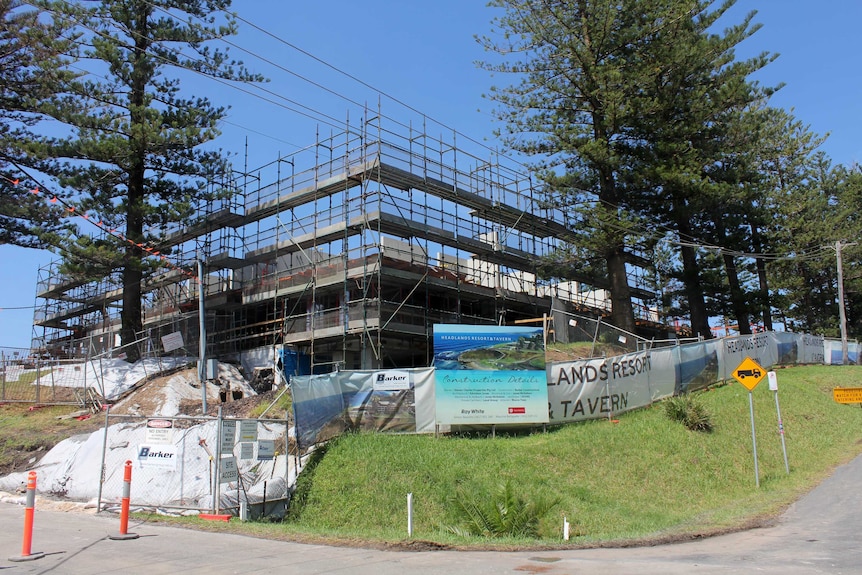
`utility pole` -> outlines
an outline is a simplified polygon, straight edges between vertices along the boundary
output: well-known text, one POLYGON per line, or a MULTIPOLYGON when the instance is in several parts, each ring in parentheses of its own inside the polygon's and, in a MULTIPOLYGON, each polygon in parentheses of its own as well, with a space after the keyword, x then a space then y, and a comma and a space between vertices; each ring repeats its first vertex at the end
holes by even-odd
POLYGON ((204 302, 205 298, 204 289, 205 289, 204 266, 200 253, 197 261, 198 275, 199 319, 199 362, 198 369, 201 388, 202 400, 202 412, 205 416, 207 412, 207 394, 206 341, 205 314, 204 302))
MULTIPOLYGON (((842 244, 839 239, 835 245, 837 261, 838 281, 838 297, 840 329, 842 345, 842 365, 848 365, 848 344, 846 318, 844 295, 843 273, 842 244)), ((844 246, 850 246, 856 244, 844 244, 844 246)))

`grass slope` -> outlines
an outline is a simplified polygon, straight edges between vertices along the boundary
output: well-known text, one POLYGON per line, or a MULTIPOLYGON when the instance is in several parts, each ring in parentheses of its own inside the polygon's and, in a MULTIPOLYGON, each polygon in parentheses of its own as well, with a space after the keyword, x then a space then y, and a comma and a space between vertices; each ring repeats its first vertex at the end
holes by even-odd
POLYGON ((300 535, 316 534, 340 539, 406 543, 406 493, 414 493, 414 539, 449 545, 490 545, 488 539, 456 537, 442 528, 459 522, 450 498, 459 488, 480 496, 492 493, 509 480, 525 498, 558 497, 562 503, 544 518, 539 540, 493 540, 492 547, 560 546, 563 516, 570 520, 573 537, 568 546, 585 546, 657 542, 724 532, 768 520, 827 476, 833 468, 862 452, 862 408, 834 403, 830 392, 834 386, 853 387, 862 375, 862 366, 808 366, 778 370, 779 397, 791 474, 785 472, 774 399, 765 380, 753 391, 761 487, 755 486, 748 390, 735 382, 697 394, 709 411, 716 429, 711 433, 695 433, 666 418, 662 404, 620 416, 618 424, 603 420, 565 426, 543 433, 504 437, 436 437, 409 435, 357 434, 344 436, 330 445, 313 469, 301 481, 300 490, 304 503, 298 517, 276 527, 300 535))
MULTIPOLYGON (((791 473, 785 472, 773 395, 764 380, 753 392, 761 486, 755 486, 747 389, 734 382, 696 395, 709 411, 716 431, 707 434, 689 431, 665 416, 663 404, 619 416, 618 424, 602 420, 570 425, 528 435, 463 437, 372 434, 349 434, 329 444, 302 473, 295 498, 297 515, 284 523, 218 523, 180 517, 170 522, 202 529, 239 532, 258 537, 418 549, 442 546, 505 549, 621 545, 677 540, 728 531, 768 521, 828 475, 838 465, 862 453, 862 408, 834 403, 831 392, 834 387, 856 387, 862 378, 861 366, 809 366, 778 370, 779 396, 791 473), (526 499, 548 498, 562 501, 543 519, 539 539, 489 539, 454 536, 443 527, 460 523, 451 497, 460 490, 479 496, 496 493, 509 480, 526 499), (414 493, 414 539, 406 537, 406 493, 414 493), (571 522, 572 540, 564 544, 560 536, 563 516, 571 522)), ((4 472, 24 468, 59 439, 98 428, 100 420, 57 419, 76 408, 61 407, 30 410, 23 404, 0 404, 0 468, 4 472)), ((168 520, 156 515, 151 520, 168 520)))

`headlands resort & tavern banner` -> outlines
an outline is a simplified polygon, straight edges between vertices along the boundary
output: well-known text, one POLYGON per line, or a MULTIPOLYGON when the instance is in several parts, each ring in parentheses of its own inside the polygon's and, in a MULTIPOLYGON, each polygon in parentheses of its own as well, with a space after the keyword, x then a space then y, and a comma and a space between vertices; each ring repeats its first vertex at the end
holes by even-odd
POLYGON ((433 336, 436 398, 436 419, 439 424, 464 425, 479 424, 548 423, 548 392, 543 331, 542 327, 491 326, 435 324, 433 336))

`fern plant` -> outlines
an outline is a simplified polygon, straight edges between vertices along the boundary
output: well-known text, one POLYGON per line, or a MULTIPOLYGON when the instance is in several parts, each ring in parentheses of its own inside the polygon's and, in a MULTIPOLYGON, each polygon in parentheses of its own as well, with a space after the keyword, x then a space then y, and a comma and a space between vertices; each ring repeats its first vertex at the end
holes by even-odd
POLYGON ((463 525, 447 526, 447 530, 459 536, 474 536, 493 537, 508 536, 526 538, 539 536, 539 526, 541 518, 560 503, 558 498, 551 499, 541 498, 528 499, 518 494, 509 480, 498 491, 488 496, 480 496, 466 491, 462 486, 451 500, 463 525))
POLYGON ((674 421, 679 421, 689 430, 696 431, 711 432, 714 428, 710 414, 704 405, 694 397, 689 394, 683 394, 666 399, 664 404, 666 416, 674 421))

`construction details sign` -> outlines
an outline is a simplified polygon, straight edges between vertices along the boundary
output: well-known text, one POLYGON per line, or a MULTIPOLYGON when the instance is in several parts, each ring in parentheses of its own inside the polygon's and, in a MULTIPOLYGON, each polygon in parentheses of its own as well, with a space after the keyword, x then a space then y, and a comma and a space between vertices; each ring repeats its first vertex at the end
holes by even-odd
POLYGON ((548 423, 548 392, 543 329, 539 327, 483 326, 444 324, 435 324, 433 334, 437 423, 459 425, 483 424, 548 423))

